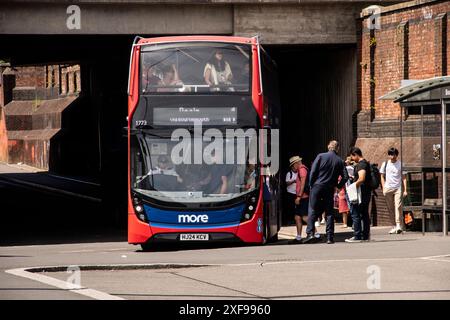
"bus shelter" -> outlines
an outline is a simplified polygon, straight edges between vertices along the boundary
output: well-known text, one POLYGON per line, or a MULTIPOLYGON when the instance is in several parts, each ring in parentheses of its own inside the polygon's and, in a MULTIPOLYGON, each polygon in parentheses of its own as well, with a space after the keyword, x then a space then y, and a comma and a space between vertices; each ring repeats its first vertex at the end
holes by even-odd
POLYGON ((449 146, 449 119, 447 115, 450 111, 450 76, 445 76, 411 82, 381 97, 382 100, 391 100, 400 103, 401 111, 400 123, 401 139, 401 152, 402 170, 406 172, 407 178, 408 196, 404 202, 404 209, 420 213, 422 217, 422 232, 425 233, 426 220, 430 220, 430 226, 436 226, 436 222, 441 224, 444 236, 448 236, 448 215, 450 210, 449 191, 450 154, 447 150, 449 146))

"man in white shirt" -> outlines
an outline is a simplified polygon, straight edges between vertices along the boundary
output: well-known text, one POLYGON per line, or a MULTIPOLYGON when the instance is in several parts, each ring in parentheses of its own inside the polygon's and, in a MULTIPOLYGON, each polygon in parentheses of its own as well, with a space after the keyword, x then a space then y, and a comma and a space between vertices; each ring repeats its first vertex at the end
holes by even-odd
POLYGON ((401 163, 398 159, 399 151, 395 148, 391 147, 388 151, 389 160, 383 163, 380 169, 382 187, 388 209, 390 214, 395 216, 396 226, 388 233, 393 234, 397 234, 402 233, 403 229, 402 198, 407 196, 406 179, 406 173, 401 171, 401 163), (402 183, 403 185, 403 193, 402 190, 402 183))
MULTIPOLYGON (((296 208, 295 201, 297 196, 296 189, 297 188, 296 184, 298 172, 298 168, 300 167, 302 159, 298 156, 294 156, 289 159, 289 165, 290 169, 288 173, 287 171, 285 182, 286 180, 287 202, 287 206, 288 214, 294 216, 296 219, 296 208)), ((301 239, 301 235, 298 231, 298 224, 296 220, 297 230, 298 234, 296 238, 299 242, 301 239)), ((301 228, 300 231, 301 233, 301 228)))

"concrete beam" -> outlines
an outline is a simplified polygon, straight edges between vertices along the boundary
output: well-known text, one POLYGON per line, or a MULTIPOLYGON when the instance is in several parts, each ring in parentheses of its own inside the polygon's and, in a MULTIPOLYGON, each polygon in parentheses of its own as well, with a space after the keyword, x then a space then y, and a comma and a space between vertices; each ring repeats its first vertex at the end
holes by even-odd
POLYGON ((106 5, 96 4, 78 4, 80 8, 80 29, 68 29, 67 22, 71 15, 67 13, 68 4, 55 3, 51 4, 37 3, 27 6, 17 3, 4 6, 0 11, 0 34, 60 34, 64 35, 81 34, 134 34, 157 35, 184 34, 233 34, 233 11, 231 5, 151 5, 130 5, 110 4, 106 5))
POLYGON ((365 4, 355 5, 347 5, 306 5, 302 6, 294 5, 285 5, 281 6, 269 5, 262 5, 258 6, 248 5, 236 5, 234 12, 234 34, 240 36, 252 36, 258 33, 262 38, 262 43, 271 44, 337 44, 356 43, 356 19, 365 4))
MULTIPOLYGON (((76 2, 80 9, 80 29, 70 29, 67 24, 73 13, 67 13, 68 4, 55 0, 6 0, 9 4, 0 10, 0 34, 55 35, 143 35, 214 34, 248 36, 261 35, 263 44, 339 44, 356 43, 356 23, 361 11, 370 2, 351 0, 330 0, 320 1, 300 0, 293 4, 288 0, 256 1, 239 1, 223 0, 199 0, 195 6, 190 0, 150 0, 143 3, 139 0, 130 0, 136 4, 121 4, 123 0, 80 0, 76 2), (183 3, 178 5, 161 3, 183 3)), ((392 3, 392 1, 376 1, 375 3, 392 3)))
MULTIPOLYGON (((347 0, 78 0, 75 2, 69 4, 329 4, 358 3, 367 3, 368 5, 372 4, 385 5, 402 2, 402 0, 347 0)), ((52 4, 64 2, 64 0, 3 0, 4 3, 47 3, 52 4)), ((414 0, 417 1, 438 1, 436 0, 414 0)))

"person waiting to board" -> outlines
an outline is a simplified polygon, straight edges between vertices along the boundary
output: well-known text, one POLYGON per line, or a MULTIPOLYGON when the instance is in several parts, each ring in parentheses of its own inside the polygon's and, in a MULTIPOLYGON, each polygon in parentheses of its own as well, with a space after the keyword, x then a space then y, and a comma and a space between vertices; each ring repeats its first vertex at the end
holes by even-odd
POLYGON ((326 227, 327 243, 334 244, 334 212, 333 205, 335 188, 341 189, 349 178, 343 160, 337 154, 339 150, 339 143, 333 140, 328 143, 328 152, 319 154, 314 161, 311 169, 310 178, 310 210, 308 218, 307 237, 303 243, 309 243, 316 242, 314 235, 314 224, 318 217, 325 211, 327 223, 326 227))
POLYGON ((405 228, 403 218, 402 199, 407 196, 406 172, 402 171, 401 163, 398 159, 399 152, 397 148, 392 147, 386 152, 389 158, 387 161, 383 162, 380 171, 383 194, 385 197, 386 203, 390 214, 395 217, 396 224, 389 232, 389 234, 397 234, 402 233, 404 228, 405 228))
MULTIPOLYGON (((293 239, 288 242, 290 244, 298 244, 302 243, 302 237, 301 237, 303 225, 303 219, 308 216, 309 200, 309 191, 307 190, 309 185, 308 176, 308 168, 302 164, 302 158, 298 156, 290 158, 291 168, 291 173, 295 172, 296 177, 295 182, 290 185, 291 186, 295 184, 294 192, 294 215, 297 231, 297 236, 293 239)), ((286 177, 286 183, 291 180, 286 177)))
POLYGON ((354 164, 350 156, 346 158, 345 163, 347 172, 349 176, 349 179, 343 188, 338 192, 338 196, 339 200, 338 207, 339 214, 343 215, 342 216, 343 224, 343 228, 347 228, 348 226, 348 216, 350 213, 351 208, 350 210, 351 205, 349 202, 347 193, 346 189, 349 184, 351 184, 353 177, 354 172, 353 165, 354 164))
POLYGON ((351 158, 356 164, 354 171, 354 181, 356 188, 360 188, 361 194, 361 201, 352 205, 352 211, 351 211, 353 222, 354 232, 354 236, 345 240, 345 242, 354 243, 366 241, 370 241, 370 224, 369 207, 372 191, 370 186, 371 182, 370 164, 368 162, 363 156, 361 149, 357 147, 352 147, 350 151, 351 158))
POLYGON ((299 232, 297 221, 296 208, 295 202, 297 194, 296 195, 298 169, 300 165, 301 158, 297 156, 289 158, 289 171, 287 172, 285 181, 286 183, 287 210, 289 215, 294 217, 296 221, 297 229, 297 235, 296 239, 301 239, 301 228, 299 232))

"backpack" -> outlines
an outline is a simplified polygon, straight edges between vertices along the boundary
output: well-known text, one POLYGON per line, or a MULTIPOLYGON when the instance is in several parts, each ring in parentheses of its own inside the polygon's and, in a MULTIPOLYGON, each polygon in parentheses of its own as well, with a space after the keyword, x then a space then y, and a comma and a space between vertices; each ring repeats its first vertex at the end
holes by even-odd
POLYGON ((382 169, 384 169, 383 172, 384 170, 384 174, 383 174, 386 179, 386 172, 387 164, 389 160, 385 160, 387 161, 383 162, 384 165, 382 165, 382 169))
POLYGON ((381 182, 381 177, 379 169, 377 164, 370 164, 369 162, 370 172, 370 180, 369 187, 373 190, 375 190, 380 186, 381 182))
POLYGON ((290 176, 289 180, 290 179, 292 179, 293 172, 291 171, 293 170, 289 170, 290 176))

